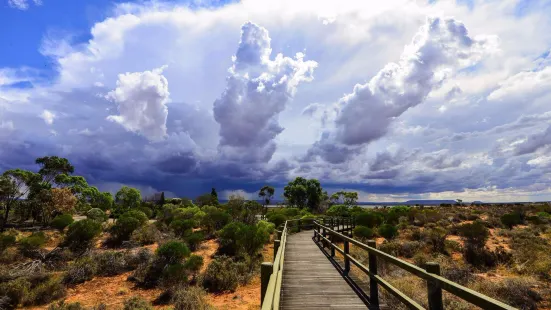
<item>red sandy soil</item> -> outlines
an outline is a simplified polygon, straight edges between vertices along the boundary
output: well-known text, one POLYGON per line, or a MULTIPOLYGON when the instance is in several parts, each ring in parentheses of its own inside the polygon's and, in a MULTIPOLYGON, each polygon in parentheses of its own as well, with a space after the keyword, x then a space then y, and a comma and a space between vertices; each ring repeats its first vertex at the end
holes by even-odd
POLYGON ((215 239, 211 239, 206 241, 202 243, 201 244, 199 248, 194 254, 199 255, 203 257, 203 261, 204 263, 200 271, 202 273, 204 272, 212 260, 212 256, 216 253, 217 250, 219 245, 217 241, 215 239))
POLYGON ((250 283, 245 286, 240 286, 234 293, 216 294, 208 294, 208 300, 209 302, 218 309, 246 310, 251 309, 260 309, 260 278, 257 276, 252 279, 250 283))

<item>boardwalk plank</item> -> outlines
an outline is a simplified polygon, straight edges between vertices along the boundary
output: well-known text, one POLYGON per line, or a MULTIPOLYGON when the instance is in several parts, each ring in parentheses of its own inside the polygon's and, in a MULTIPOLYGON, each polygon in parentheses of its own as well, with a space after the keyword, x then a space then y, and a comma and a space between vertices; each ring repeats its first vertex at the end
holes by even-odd
POLYGON ((285 251, 285 263, 283 271, 283 276, 281 302, 281 309, 289 310, 300 309, 308 310, 319 309, 337 310, 348 309, 366 309, 367 307, 342 277, 329 260, 312 240, 313 231, 305 231, 288 236, 285 251))

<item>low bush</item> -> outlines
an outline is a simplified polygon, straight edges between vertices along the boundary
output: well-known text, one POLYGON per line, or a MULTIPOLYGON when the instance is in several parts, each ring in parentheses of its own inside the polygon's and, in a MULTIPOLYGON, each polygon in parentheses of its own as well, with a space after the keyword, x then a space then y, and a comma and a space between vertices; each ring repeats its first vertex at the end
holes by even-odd
POLYGON ((327 215, 337 217, 346 217, 350 216, 350 207, 346 205, 334 205, 330 207, 326 212, 327 215))
POLYGON ((407 258, 412 258, 422 247, 422 243, 418 241, 406 241, 402 243, 400 251, 400 255, 407 258))
POLYGON ((432 251, 438 253, 447 254, 446 249, 446 238, 448 233, 445 229, 441 228, 434 228, 432 229, 426 229, 423 233, 423 241, 431 247, 432 251))
POLYGON ((504 302, 507 304, 520 309, 534 310, 538 308, 538 302, 543 299, 541 295, 532 288, 536 283, 530 279, 524 278, 509 278, 499 282, 487 281, 477 281, 473 284, 472 288, 484 294, 504 302))
POLYGON ((208 304, 205 291, 202 288, 194 286, 188 286, 181 288, 177 289, 173 294, 172 298, 172 302, 175 310, 209 310, 214 308, 209 304, 208 304))
POLYGON ((205 237, 203 233, 199 231, 198 232, 194 232, 189 235, 185 238, 185 241, 191 251, 196 251, 198 248, 200 244, 204 239, 205 237))
POLYGON ((168 264, 173 264, 181 262, 184 258, 189 257, 191 253, 188 247, 183 243, 179 241, 169 241, 159 247, 156 252, 157 256, 161 259, 168 264))
POLYGON ((154 224, 151 224, 140 227, 132 232, 130 239, 141 245, 147 245, 152 244, 160 240, 162 237, 161 233, 157 227, 154 224))
POLYGON ((388 224, 382 224, 378 229, 378 234, 388 240, 394 239, 398 234, 398 230, 395 226, 388 224))
POLYGON ((154 214, 153 210, 150 208, 148 207, 142 206, 138 208, 138 210, 146 215, 148 219, 152 218, 154 214))
POLYGON ((188 235, 192 233, 192 230, 196 223, 192 220, 173 220, 169 226, 174 232, 176 236, 181 237, 187 236, 188 235))
POLYGON ((97 275, 106 276, 112 276, 120 274, 125 272, 128 268, 125 258, 125 254, 121 252, 111 251, 105 251, 94 255, 94 259, 97 264, 97 275))
POLYGON ((86 214, 87 218, 101 223, 107 220, 108 217, 107 216, 105 212, 98 208, 91 208, 86 214))
POLYGON ((356 226, 353 231, 353 235, 356 239, 357 238, 362 241, 365 241, 373 238, 374 234, 373 230, 371 228, 364 226, 356 226))
POLYGON ((40 305, 46 304, 54 300, 62 298, 66 295, 66 289, 59 279, 55 277, 50 277, 46 280, 36 285, 24 298, 23 305, 27 306, 40 305))
POLYGON ((134 296, 124 301, 123 306, 123 310, 152 310, 154 309, 149 302, 142 298, 137 296, 134 296))
POLYGON ((0 234, 0 253, 1 253, 6 249, 11 246, 15 244, 16 240, 16 236, 7 233, 4 233, 0 234))
POLYGON ((65 303, 65 300, 62 300, 56 303, 52 303, 48 308, 48 310, 82 310, 87 309, 78 302, 72 303, 65 303))
POLYGON ((210 292, 222 292, 227 291, 234 292, 239 284, 240 280, 240 276, 238 268, 230 258, 222 256, 222 257, 213 260, 208 266, 203 277, 202 282, 203 287, 210 292))
POLYGON ((72 223, 69 227, 65 239, 65 244, 69 246, 73 250, 80 250, 88 248, 93 240, 101 233, 101 225, 97 222, 89 219, 85 219, 72 223))
POLYGON ((57 216, 50 222, 50 226, 60 231, 62 231, 68 226, 74 222, 74 220, 71 214, 62 214, 57 216))
POLYGON ((12 309, 17 307, 29 293, 31 287, 31 283, 27 279, 23 278, 19 278, 8 282, 0 283, 0 297, 2 296, 7 297, 5 308, 8 309, 12 309))
POLYGON ((137 210, 131 210, 122 214, 119 218, 119 219, 122 218, 129 217, 137 219, 139 221, 140 225, 143 225, 147 223, 148 221, 148 217, 144 212, 137 210))
POLYGON ((400 243, 396 241, 386 241, 379 245, 378 248, 379 250, 393 256, 400 256, 402 247, 400 243))
POLYGON ((282 214, 276 213, 271 213, 273 214, 268 214, 267 219, 268 217, 268 221, 274 224, 276 228, 285 223, 288 219, 288 217, 282 214))
POLYGON ((23 238, 19 241, 18 247, 22 254, 27 255, 27 256, 38 249, 45 244, 46 240, 46 235, 42 232, 35 232, 30 235, 30 236, 23 238))
POLYGON ((373 228, 380 225, 383 221, 384 220, 383 215, 377 212, 363 212, 357 213, 355 218, 356 222, 356 225, 363 226, 370 228, 373 228))
POLYGON ((124 254, 124 258, 127 266, 130 269, 135 269, 139 267, 137 266, 143 265, 147 265, 153 260, 154 256, 152 252, 148 249, 146 248, 142 248, 136 251, 129 251, 124 254))
POLYGON ((485 246, 485 244, 489 236, 489 231, 487 227, 483 223, 479 221, 475 221, 475 222, 462 225, 457 228, 459 235, 463 238, 465 242, 472 245, 476 247, 481 247, 485 246))
POLYGON ((275 224, 267 221, 262 220, 257 223, 257 225, 258 227, 265 230, 268 234, 273 234, 275 230, 275 224))
POLYGON ((522 224, 522 219, 520 214, 518 213, 508 213, 510 214, 505 214, 502 216, 501 217, 501 221, 506 228, 512 229, 514 226, 522 224))
POLYGON ((203 257, 198 255, 192 255, 185 261, 184 266, 186 270, 186 271, 195 277, 196 275, 202 267, 204 263, 203 257))
POLYGON ((116 223, 112 226, 110 231, 111 235, 110 240, 115 243, 119 243, 129 240, 132 234, 135 230, 141 226, 140 221, 133 217, 128 216, 124 216, 117 219, 116 223))
POLYGON ((92 279, 98 270, 96 260, 89 256, 84 256, 70 264, 63 278, 63 283, 68 284, 78 284, 92 279))

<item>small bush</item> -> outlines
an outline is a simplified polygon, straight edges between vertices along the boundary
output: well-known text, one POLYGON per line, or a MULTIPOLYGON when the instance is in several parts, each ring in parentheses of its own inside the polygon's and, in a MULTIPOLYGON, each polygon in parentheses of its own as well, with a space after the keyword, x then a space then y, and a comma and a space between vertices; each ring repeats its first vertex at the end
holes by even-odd
POLYGON ((365 226, 356 226, 353 231, 353 236, 363 241, 373 238, 374 234, 373 230, 372 229, 365 226))
POLYGON ((210 292, 222 292, 227 291, 234 292, 239 284, 240 278, 239 272, 236 267, 234 262, 230 258, 222 256, 222 257, 213 260, 208 266, 203 277, 202 286, 210 292))
POLYGON ((364 226, 369 228, 373 228, 380 225, 383 221, 383 217, 380 213, 376 212, 361 212, 356 215, 355 221, 356 219, 356 225, 360 226, 364 226))
POLYGON ((400 256, 401 250, 401 245, 399 242, 395 241, 385 241, 377 248, 381 251, 384 252, 393 256, 400 256))
POLYGON ((458 231, 460 236, 464 239, 466 243, 470 244, 476 247, 483 247, 485 244, 489 236, 489 231, 487 227, 485 227, 483 223, 479 221, 477 221, 468 224, 464 224, 458 227, 458 231))
POLYGON ((522 309, 536 310, 538 307, 537 303, 542 300, 542 296, 536 291, 532 289, 535 283, 529 279, 521 278, 512 278, 497 282, 483 281, 485 282, 477 281, 474 285, 474 289, 484 294, 502 301, 509 305, 522 309))
POLYGON ((98 208, 91 208, 86 214, 87 218, 101 223, 107 220, 108 217, 107 216, 105 213, 105 212, 98 208))
POLYGON ((149 302, 140 297, 136 296, 134 296, 124 301, 123 308, 125 310, 152 310, 154 309, 149 302))
POLYGON ((130 239, 136 242, 141 245, 147 245, 152 244, 160 240, 162 236, 160 230, 153 224, 143 226, 133 231, 130 239))
POLYGON ((263 229, 270 234, 274 233, 275 229, 275 224, 262 220, 258 222, 257 225, 260 229, 263 229))
POLYGON ((140 221, 134 217, 124 216, 117 219, 116 223, 111 228, 111 239, 116 243, 120 243, 120 242, 129 240, 132 234, 137 228, 141 226, 140 221))
POLYGON ((9 306, 9 308, 16 308, 19 303, 21 303, 24 297, 28 295, 31 287, 31 283, 27 279, 23 278, 19 278, 8 282, 0 283, 0 296, 4 296, 8 297, 8 301, 6 306, 9 306))
POLYGON ((101 232, 101 224, 89 219, 85 219, 73 223, 69 227, 66 235, 65 242, 72 250, 76 250, 88 248, 91 243, 101 232))
POLYGON ((510 214, 505 214, 502 216, 501 217, 501 221, 506 228, 512 229, 514 226, 522 224, 522 219, 520 214, 518 213, 508 213, 510 214))
POLYGON ((401 256, 403 256, 407 258, 412 258, 422 247, 422 243, 418 241, 407 241, 402 244, 402 246, 400 252, 401 256))
POLYGON ((56 216, 50 223, 51 226, 56 229, 60 231, 62 231, 68 226, 74 222, 72 215, 68 214, 63 214, 56 216))
POLYGON ((46 237, 44 233, 42 232, 34 232, 29 236, 22 239, 19 242, 18 248, 24 255, 28 255, 37 250, 42 246, 44 245, 46 241, 46 237))
POLYGON ((188 247, 184 243, 177 241, 169 241, 158 248, 156 252, 157 256, 162 259, 169 264, 173 264, 181 262, 183 258, 189 257, 191 253, 188 247))
POLYGON ((139 207, 138 210, 144 213, 149 219, 153 217, 154 214, 152 209, 148 207, 142 206, 143 207, 139 207))
POLYGON ((349 206, 345 205, 334 205, 330 207, 326 212, 327 215, 337 217, 346 217, 350 216, 350 210, 349 206))
POLYGON ((34 287, 30 292, 24 299, 23 303, 25 306, 40 305, 48 303, 54 300, 62 298, 66 295, 66 289, 59 279, 52 277, 34 287))
POLYGON ((196 251, 201 242, 204 240, 204 234, 201 232, 194 232, 185 238, 185 241, 191 251, 196 251))
POLYGON ((388 240, 394 239, 398 234, 398 230, 395 226, 388 224, 384 224, 380 226, 378 230, 379 235, 383 237, 388 240))
POLYGON ((186 284, 188 279, 188 275, 183 264, 178 263, 168 265, 163 269, 162 273, 161 282, 162 286, 168 288, 182 285, 186 284))
POLYGON ((198 255, 192 255, 185 261, 184 265, 185 269, 192 274, 195 274, 200 270, 204 263, 203 257, 198 255))
POLYGON ((117 275, 123 273, 128 269, 127 265, 124 254, 125 253, 113 251, 105 251, 95 255, 94 258, 97 263, 97 274, 104 276, 112 276, 117 275))
POLYGON ((192 230, 196 223, 192 220, 173 220, 169 226, 174 232, 176 236, 181 237, 183 237, 192 233, 192 230))
POLYGON ((97 269, 97 265, 95 260, 89 256, 85 256, 70 264, 63 278, 63 283, 68 284, 78 284, 92 279, 96 273, 97 269))
POLYGON ((125 254, 124 258, 128 268, 131 269, 136 269, 138 266, 143 265, 147 265, 153 260, 154 256, 152 252, 148 249, 146 248, 142 248, 137 251, 130 251, 126 253, 125 254))
POLYGON ((447 254, 446 249, 446 238, 448 234, 446 230, 441 228, 434 228, 432 229, 426 229, 423 233, 423 239, 427 244, 431 246, 433 252, 447 254))
POLYGON ((119 219, 122 218, 129 217, 137 219, 139 221, 140 225, 143 225, 147 223, 148 222, 148 218, 146 214, 144 212, 136 210, 131 210, 126 212, 119 217, 119 219))
POLYGON ((48 310, 84 310, 85 308, 79 302, 71 303, 65 303, 65 300, 63 300, 56 303, 52 303, 48 308, 48 310))
POLYGON ((286 222, 288 218, 285 215, 277 213, 273 213, 266 216, 268 217, 268 221, 274 224, 276 228, 285 223, 285 220, 286 222))
POLYGON ((0 235, 0 253, 1 253, 10 246, 14 245, 16 241, 16 237, 13 235, 5 233, 1 234, 0 235))
POLYGON ((174 293, 172 297, 172 301, 175 310, 208 310, 213 308, 209 305, 207 301, 206 295, 204 290, 198 287, 194 286, 189 286, 183 288, 177 289, 174 293))

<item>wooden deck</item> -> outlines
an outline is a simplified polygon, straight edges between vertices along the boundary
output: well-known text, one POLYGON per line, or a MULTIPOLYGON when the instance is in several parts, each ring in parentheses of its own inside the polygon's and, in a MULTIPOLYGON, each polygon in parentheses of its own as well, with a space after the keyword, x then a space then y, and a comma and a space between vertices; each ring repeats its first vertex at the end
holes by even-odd
POLYGON ((281 297, 281 309, 303 309, 307 310, 320 309, 366 309, 366 306, 312 239, 313 235, 312 231, 305 231, 288 236, 285 253, 281 297))

